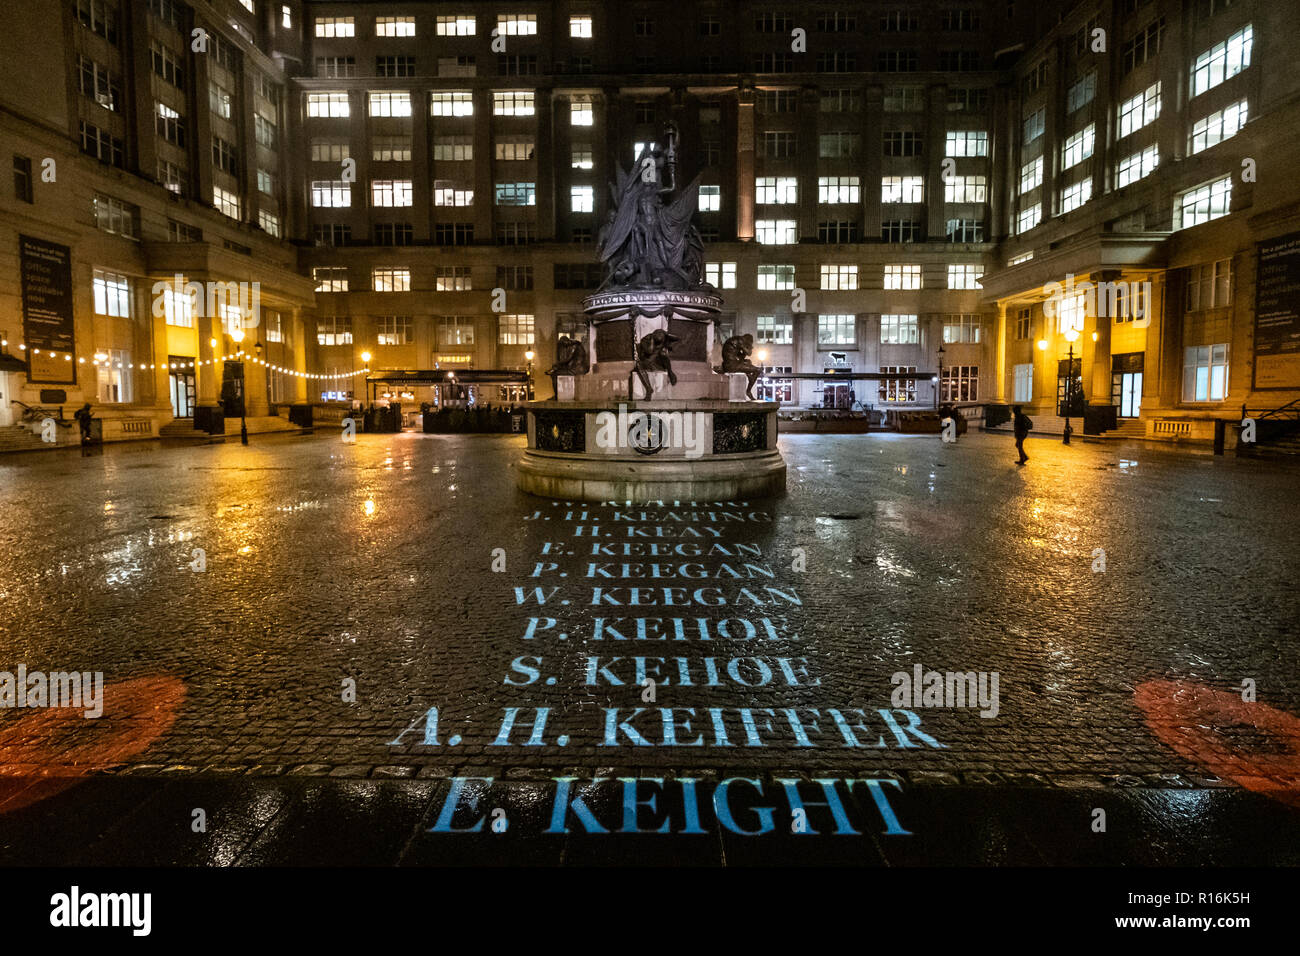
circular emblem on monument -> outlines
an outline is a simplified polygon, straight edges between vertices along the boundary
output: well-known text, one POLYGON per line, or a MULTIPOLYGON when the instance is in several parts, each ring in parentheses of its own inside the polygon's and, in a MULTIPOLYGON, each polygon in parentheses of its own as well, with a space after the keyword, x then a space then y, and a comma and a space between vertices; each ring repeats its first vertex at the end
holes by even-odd
POLYGON ((629 425, 627 438, 629 446, 639 453, 645 455, 654 455, 665 448, 665 423, 657 416, 650 414, 641 414, 632 418, 629 425))

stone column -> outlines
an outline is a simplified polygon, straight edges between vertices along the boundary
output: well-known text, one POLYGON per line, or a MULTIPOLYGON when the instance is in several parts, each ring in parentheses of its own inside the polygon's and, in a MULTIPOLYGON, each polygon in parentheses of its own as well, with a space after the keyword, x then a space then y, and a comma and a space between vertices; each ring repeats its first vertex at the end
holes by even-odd
POLYGON ((756 164, 755 147, 755 93, 751 86, 738 90, 736 191, 737 203, 737 238, 741 241, 753 241, 755 237, 755 213, 754 209, 756 164))
POLYGON ((1007 330, 1007 300, 998 300, 997 305, 998 310, 994 338, 995 392, 997 403, 1003 403, 1007 401, 1007 330))

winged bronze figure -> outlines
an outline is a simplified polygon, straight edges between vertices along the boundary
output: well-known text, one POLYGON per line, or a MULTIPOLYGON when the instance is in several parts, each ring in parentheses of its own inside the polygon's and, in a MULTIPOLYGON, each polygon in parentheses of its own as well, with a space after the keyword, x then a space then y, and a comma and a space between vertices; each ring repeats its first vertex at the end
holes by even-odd
POLYGON ((654 144, 646 145, 632 170, 618 169, 611 191, 614 206, 598 236, 598 255, 607 271, 601 290, 646 288, 676 291, 713 289, 703 281, 703 242, 691 221, 698 207, 699 175, 681 191, 675 189, 676 164, 675 149, 676 130, 670 125, 666 132, 667 147, 662 151, 654 144))

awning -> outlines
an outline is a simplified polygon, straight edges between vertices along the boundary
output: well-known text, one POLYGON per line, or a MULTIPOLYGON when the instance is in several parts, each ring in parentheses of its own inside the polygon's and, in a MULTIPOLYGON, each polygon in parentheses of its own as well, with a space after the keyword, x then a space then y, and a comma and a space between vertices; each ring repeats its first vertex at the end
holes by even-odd
POLYGON ((0 353, 0 372, 17 372, 28 373, 28 368, 27 363, 8 353, 0 353))
POLYGON ((437 369, 429 370, 382 372, 368 376, 366 382, 410 386, 426 386, 452 384, 527 384, 528 378, 527 372, 515 370, 474 369, 437 369))

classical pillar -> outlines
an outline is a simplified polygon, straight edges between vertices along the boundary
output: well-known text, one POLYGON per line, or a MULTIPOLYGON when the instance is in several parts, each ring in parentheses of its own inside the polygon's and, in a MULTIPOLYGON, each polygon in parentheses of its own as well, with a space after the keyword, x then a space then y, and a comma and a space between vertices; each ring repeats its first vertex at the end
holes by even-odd
POLYGON ((756 162, 755 153, 755 94, 752 87, 742 87, 738 92, 736 189, 737 203, 737 238, 741 241, 752 241, 755 237, 755 214, 754 210, 756 162))
POLYGON ((1007 336, 1006 332, 1007 318, 1007 301, 999 300, 997 304, 998 311, 994 341, 995 354, 994 359, 996 376, 995 381, 996 399, 998 403, 1006 403, 1007 383, 1007 336))
POLYGON ((206 314, 206 309, 196 309, 196 324, 198 336, 198 344, 196 366, 196 402, 201 405, 211 405, 217 402, 220 391, 221 365, 213 363, 215 352, 211 344, 213 337, 213 317, 206 314))

